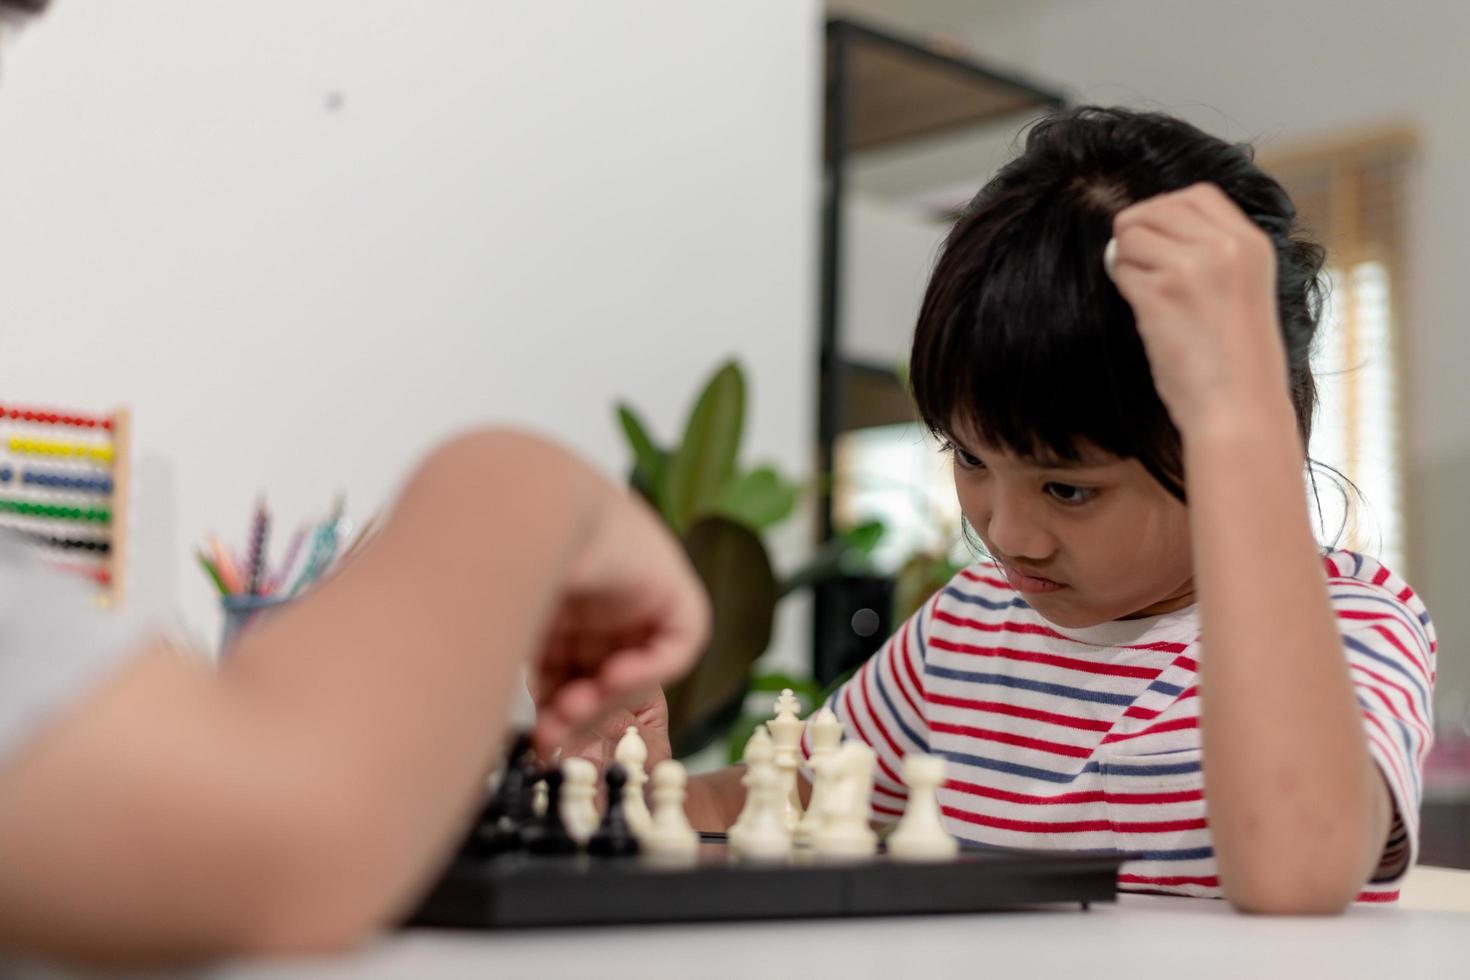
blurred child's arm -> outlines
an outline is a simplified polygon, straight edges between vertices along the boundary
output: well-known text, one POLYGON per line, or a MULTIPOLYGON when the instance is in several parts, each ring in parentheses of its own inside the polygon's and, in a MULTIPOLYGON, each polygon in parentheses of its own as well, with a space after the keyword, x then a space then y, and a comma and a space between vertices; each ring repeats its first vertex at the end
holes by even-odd
POLYGON ((1304 454, 1286 385, 1285 361, 1275 304, 1274 249, 1268 238, 1213 185, 1200 185, 1126 208, 1115 220, 1117 286, 1133 308, 1160 395, 1183 436, 1196 591, 1202 620, 1201 706, 1204 775, 1211 835, 1223 890, 1234 905, 1248 911, 1299 913, 1337 912, 1353 900, 1383 855, 1391 819, 1390 796, 1372 759, 1308 516, 1302 475, 1304 454))
POLYGON ((461 438, 434 453, 409 481, 384 528, 338 575, 246 636, 217 673, 161 647, 145 653, 34 739, 0 774, 0 945, 115 961, 203 956, 236 950, 323 948, 350 942, 406 911, 461 832, 501 743, 510 699, 524 667, 535 671, 546 694, 537 727, 543 745, 561 738, 634 692, 683 672, 705 640, 708 615, 703 595, 679 548, 644 506, 559 449, 527 436, 491 431, 461 438))

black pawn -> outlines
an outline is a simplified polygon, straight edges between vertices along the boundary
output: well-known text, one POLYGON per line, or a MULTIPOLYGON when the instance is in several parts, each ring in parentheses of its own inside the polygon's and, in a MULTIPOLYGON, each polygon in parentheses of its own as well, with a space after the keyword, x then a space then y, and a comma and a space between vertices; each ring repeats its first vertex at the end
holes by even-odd
POLYGON ((627 822, 623 802, 623 789, 627 782, 627 775, 621 764, 613 763, 607 769, 605 777, 608 794, 607 811, 598 829, 589 842, 588 849, 591 854, 602 857, 622 857, 636 855, 639 851, 639 844, 627 822))
POLYGON ((569 833, 561 817, 560 795, 563 776, 559 770, 553 769, 544 775, 548 788, 546 811, 536 822, 528 826, 524 834, 527 849, 533 854, 548 855, 573 854, 578 850, 577 842, 569 833))
POLYGON ((529 736, 523 734, 517 738, 507 756, 498 787, 479 815, 464 849, 470 857, 486 857, 521 848, 522 833, 533 816, 533 784, 539 774, 531 757, 529 736))

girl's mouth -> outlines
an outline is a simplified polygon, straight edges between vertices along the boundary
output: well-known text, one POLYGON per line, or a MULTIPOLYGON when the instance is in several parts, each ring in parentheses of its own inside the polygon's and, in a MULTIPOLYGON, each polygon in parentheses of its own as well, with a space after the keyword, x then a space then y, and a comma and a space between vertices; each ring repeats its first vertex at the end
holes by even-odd
POLYGON ((1002 565, 1007 580, 1012 587, 1023 594, 1035 594, 1055 592, 1066 587, 1064 584, 1042 577, 1031 575, 1020 571, 1007 564, 1002 565))

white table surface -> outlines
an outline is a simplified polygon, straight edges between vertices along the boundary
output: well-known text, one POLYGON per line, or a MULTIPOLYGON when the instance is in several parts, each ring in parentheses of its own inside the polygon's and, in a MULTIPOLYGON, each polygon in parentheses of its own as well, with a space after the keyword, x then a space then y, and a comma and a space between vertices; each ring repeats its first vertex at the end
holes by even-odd
MULTIPOLYGON (((388 935, 355 952, 330 958, 225 964, 202 970, 130 974, 150 980, 333 980, 431 980, 504 978, 590 980, 677 978, 739 978, 743 980, 950 977, 1098 978, 1211 980, 1217 978, 1470 977, 1470 915, 1458 912, 1390 907, 1356 907, 1334 918, 1266 918, 1237 915, 1220 901, 1124 895, 1116 905, 969 916, 799 921, 541 931, 493 934, 417 930, 388 935)), ((90 976, 71 972, 27 970, 26 975, 47 980, 90 976)))

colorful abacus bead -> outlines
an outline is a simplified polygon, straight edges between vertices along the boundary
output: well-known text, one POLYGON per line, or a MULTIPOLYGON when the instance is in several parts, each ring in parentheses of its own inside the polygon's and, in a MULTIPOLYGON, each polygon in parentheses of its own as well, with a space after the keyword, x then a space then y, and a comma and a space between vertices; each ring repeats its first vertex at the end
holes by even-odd
MULTIPOLYGON (((74 476, 62 473, 51 473, 28 470, 19 478, 22 484, 102 494, 111 494, 113 490, 113 481, 106 477, 90 477, 74 476)), ((0 478, 0 482, 6 482, 6 478, 0 478)))
POLYGON ((100 428, 111 431, 113 427, 113 419, 88 416, 77 413, 69 413, 14 406, 0 405, 0 418, 9 418, 13 420, 42 424, 61 425, 79 428, 93 429, 100 428))
POLYGON ((82 508, 20 500, 0 499, 0 512, 9 512, 22 515, 53 519, 106 523, 111 522, 111 512, 106 508, 82 508))

